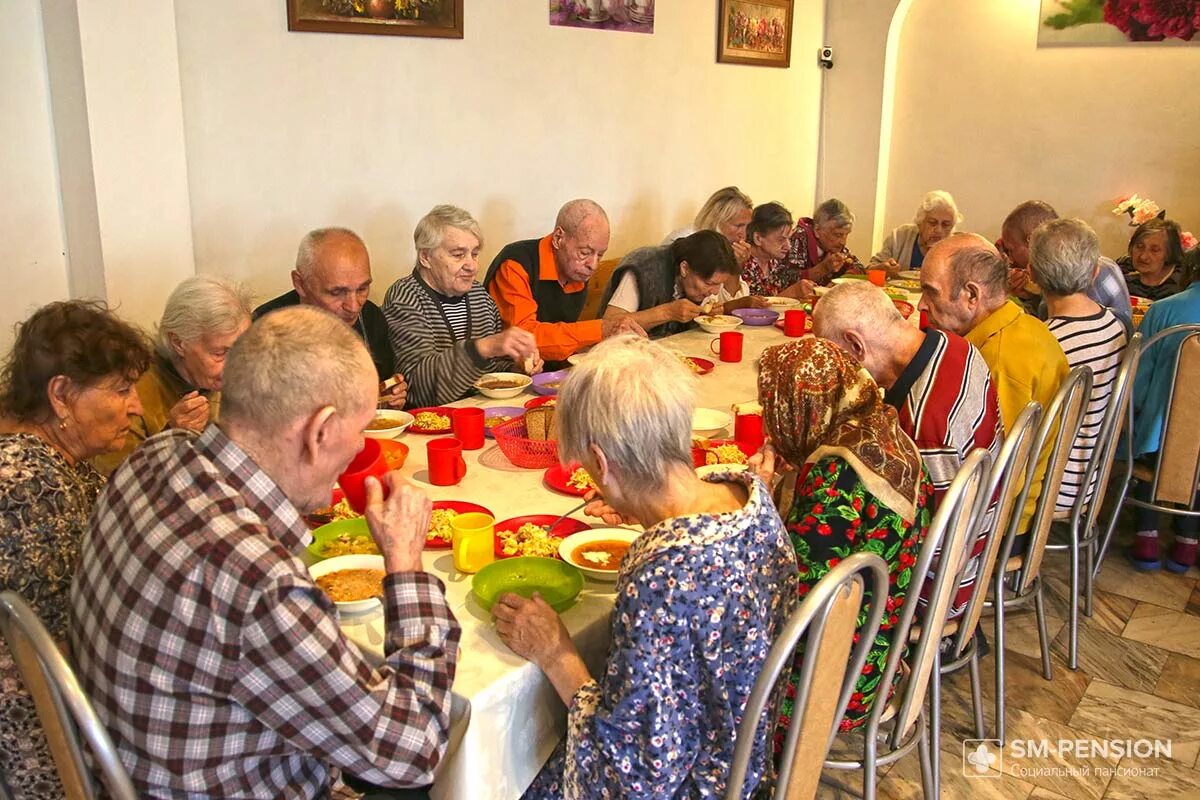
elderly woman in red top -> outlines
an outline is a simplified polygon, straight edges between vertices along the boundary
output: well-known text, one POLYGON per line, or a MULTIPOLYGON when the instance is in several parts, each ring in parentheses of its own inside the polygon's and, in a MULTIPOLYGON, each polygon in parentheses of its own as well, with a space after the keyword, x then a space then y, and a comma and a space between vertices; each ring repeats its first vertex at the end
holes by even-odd
POLYGON ((785 261, 791 269, 798 271, 799 276, 819 285, 823 285, 853 269, 861 271, 862 267, 857 258, 851 254, 846 245, 855 220, 853 213, 842 201, 832 198, 821 203, 814 212, 813 218, 800 218, 790 236, 790 249, 785 261))

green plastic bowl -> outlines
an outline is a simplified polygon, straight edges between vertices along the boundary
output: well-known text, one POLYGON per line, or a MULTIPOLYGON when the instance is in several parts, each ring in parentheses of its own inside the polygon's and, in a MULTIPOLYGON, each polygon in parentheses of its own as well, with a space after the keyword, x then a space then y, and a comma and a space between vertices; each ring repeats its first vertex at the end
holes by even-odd
POLYGON ((473 579, 472 590, 477 600, 484 609, 490 611, 497 598, 504 593, 512 592, 529 599, 536 590, 552 608, 561 613, 574 603, 583 586, 584 580, 582 573, 576 567, 556 559, 524 556, 496 561, 480 570, 473 579))
POLYGON ((323 560, 328 557, 324 552, 328 544, 343 534, 348 534, 354 537, 366 537, 369 541, 371 537, 365 518, 338 520, 319 527, 313 531, 313 541, 307 548, 308 553, 318 561, 323 560))

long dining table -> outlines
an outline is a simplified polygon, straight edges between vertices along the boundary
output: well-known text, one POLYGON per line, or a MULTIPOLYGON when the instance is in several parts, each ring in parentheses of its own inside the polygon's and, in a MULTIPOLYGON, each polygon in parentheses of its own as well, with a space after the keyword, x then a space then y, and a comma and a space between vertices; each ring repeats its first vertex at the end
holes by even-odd
MULTIPOLYGON (((491 617, 471 596, 472 575, 456 572, 450 550, 426 550, 423 557, 424 569, 444 581, 448 604, 462 626, 461 650, 453 686, 452 728, 448 752, 438 771, 432 793, 435 800, 515 800, 527 788, 565 733, 566 708, 538 667, 511 652, 495 632, 491 617)), ((497 521, 529 514, 562 514, 579 505, 579 499, 552 491, 543 484, 544 471, 514 467, 489 438, 482 450, 464 451, 467 470, 460 484, 446 487, 429 483, 425 444, 436 437, 407 433, 400 438, 411 449, 401 473, 435 500, 455 500, 479 503, 492 511, 497 521)), ((696 407, 730 411, 732 405, 757 399, 757 360, 764 349, 790 340, 776 327, 742 325, 737 329, 745 335, 741 362, 724 363, 712 352, 718 337, 697 328, 658 341, 681 354, 713 361, 713 372, 698 377, 696 407)), ((587 579, 577 602, 560 616, 593 675, 599 675, 607 654, 615 583, 587 579)), ((384 622, 382 610, 360 616, 342 616, 343 633, 375 664, 383 660, 384 622)), ((519 406, 535 396, 528 393, 511 400, 492 400, 476 395, 449 405, 456 407, 519 406)), ((599 527, 605 523, 577 512, 571 516, 599 527)))

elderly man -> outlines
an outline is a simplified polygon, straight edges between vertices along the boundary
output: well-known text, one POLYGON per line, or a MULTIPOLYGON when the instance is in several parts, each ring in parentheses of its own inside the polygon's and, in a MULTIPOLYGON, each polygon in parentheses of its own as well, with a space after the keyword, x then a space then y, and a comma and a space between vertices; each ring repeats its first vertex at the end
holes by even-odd
POLYGON ((609 244, 610 228, 606 212, 593 200, 577 199, 566 203, 558 213, 554 230, 546 237, 515 242, 504 247, 491 263, 484 281, 506 327, 520 327, 534 334, 539 352, 552 368, 557 366, 575 352, 616 334, 630 332, 646 335, 635 321, 630 318, 578 321, 586 298, 587 282, 594 273, 609 244))
MULTIPOLYGON (((1020 413, 1030 401, 1037 401, 1046 409, 1070 370, 1063 351, 1044 323, 1026 313, 1007 297, 1007 264, 989 242, 976 234, 956 234, 934 245, 927 254, 921 270, 922 296, 919 306, 934 326, 961 336, 978 348, 989 367, 996 390, 1002 419, 1006 429, 1011 429, 1020 413)), ((1037 464, 1026 506, 1022 512, 1020 530, 1025 532, 1039 496, 1049 453, 1046 449, 1037 464)))
MULTIPOLYGON (((991 382, 988 366, 978 350, 957 334, 932 328, 921 331, 906 322, 883 290, 864 281, 833 287, 814 308, 814 335, 833 341, 860 361, 885 392, 885 402, 897 409, 901 427, 916 443, 935 489, 935 509, 971 450, 980 446, 997 457, 1003 436, 997 396, 991 382)), ((969 598, 976 570, 969 569, 954 604, 954 612, 962 609, 969 598)), ((973 554, 977 556, 986 541, 981 535, 973 554)))
POLYGON ((784 261, 796 280, 805 279, 819 285, 823 285, 853 268, 862 268, 857 258, 849 252, 846 243, 854 223, 854 215, 843 202, 834 197, 821 203, 815 211, 812 218, 802 218, 798 220, 790 237, 790 250, 784 261))
POLYGON ((440 581, 422 571, 421 555, 431 514, 429 500, 391 474, 367 482, 366 522, 384 558, 382 597, 386 622, 385 664, 373 669, 341 633, 334 604, 313 582, 298 554, 310 536, 301 515, 328 503, 330 487, 362 445, 362 431, 376 412, 376 374, 368 352, 344 323, 317 309, 294 307, 261 318, 232 348, 225 368, 222 418, 198 437, 173 430, 151 438, 116 471, 96 506, 72 590, 70 640, 81 680, 142 797, 327 797, 332 767, 374 784, 401 788, 429 784, 446 748, 460 628, 448 608, 440 581))
POLYGON ((369 299, 372 278, 368 251, 362 239, 352 231, 344 228, 330 227, 311 230, 302 240, 298 249, 295 267, 291 274, 293 290, 259 306, 254 312, 255 319, 276 309, 303 304, 319 307, 336 316, 349 326, 367 346, 380 382, 381 401, 390 407, 401 408, 406 403, 407 386, 403 376, 396 372, 394 355, 389 341, 388 326, 381 309, 369 299))
MULTIPOLYGON (((1042 320, 1048 316, 1046 300, 1041 296, 1035 280, 1030 282, 1030 241, 1033 231, 1045 223, 1060 218, 1054 208, 1043 201, 1026 201, 1017 206, 1003 221, 1001 238, 995 246, 1009 262, 1009 290, 1028 303, 1042 320)), ((1129 292, 1122 271, 1116 262, 1100 255, 1097 271, 1086 292, 1087 296, 1100 305, 1109 308, 1122 322, 1128 334, 1132 332, 1132 311, 1129 292)))

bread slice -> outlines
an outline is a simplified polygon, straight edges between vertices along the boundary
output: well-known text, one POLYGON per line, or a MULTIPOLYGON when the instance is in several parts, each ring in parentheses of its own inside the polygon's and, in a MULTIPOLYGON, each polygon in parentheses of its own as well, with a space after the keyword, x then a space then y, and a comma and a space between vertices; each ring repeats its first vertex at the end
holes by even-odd
POLYGON ((555 408, 551 405, 542 405, 525 411, 525 421, 528 438, 535 441, 557 440, 557 428, 555 422, 555 408))

